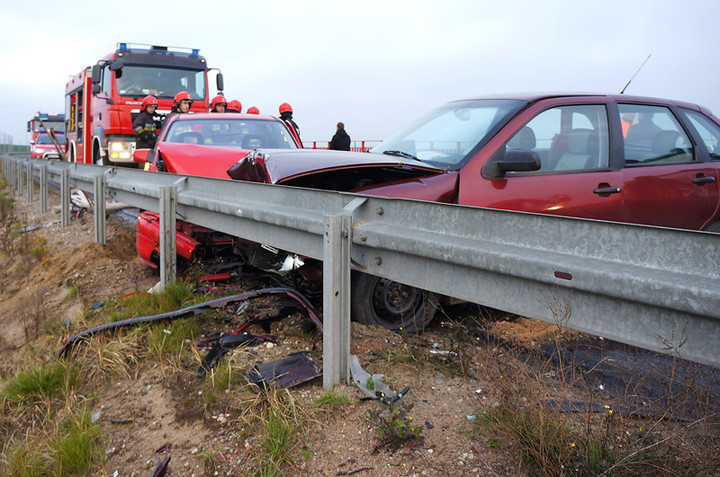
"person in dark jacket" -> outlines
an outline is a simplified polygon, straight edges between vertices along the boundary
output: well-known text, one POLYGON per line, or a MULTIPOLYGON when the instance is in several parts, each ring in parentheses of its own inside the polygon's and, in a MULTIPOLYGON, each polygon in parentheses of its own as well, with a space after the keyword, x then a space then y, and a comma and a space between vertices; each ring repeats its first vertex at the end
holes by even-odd
POLYGON ((340 150, 349 151, 350 149, 351 139, 344 129, 344 122, 337 122, 337 130, 330 142, 329 147, 330 150, 340 150))
POLYGON ((158 99, 151 95, 148 95, 143 99, 142 104, 143 109, 133 122, 133 129, 136 135, 136 149, 150 149, 154 148, 157 138, 157 128, 155 118, 155 114, 158 103, 158 99))

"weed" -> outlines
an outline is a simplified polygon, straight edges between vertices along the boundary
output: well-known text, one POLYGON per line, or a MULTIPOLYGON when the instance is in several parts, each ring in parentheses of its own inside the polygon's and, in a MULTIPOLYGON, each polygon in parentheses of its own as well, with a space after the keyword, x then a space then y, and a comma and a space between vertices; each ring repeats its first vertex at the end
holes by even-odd
POLYGON ((168 324, 166 323, 154 325, 150 327, 147 334, 149 354, 157 358, 161 358, 167 355, 178 355, 190 348, 189 342, 196 336, 200 334, 200 328, 196 319, 182 319, 168 324))
POLYGON ((313 405, 316 408, 325 411, 337 411, 345 408, 353 403, 352 399, 334 389, 330 389, 314 400, 313 405))
POLYGON ((48 444, 53 456, 56 475, 64 476, 68 475, 87 474, 95 462, 102 462, 102 438, 99 425, 92 421, 91 413, 86 409, 81 409, 75 414, 64 420, 59 429, 57 434, 48 444))
POLYGON ((416 425, 409 413, 414 406, 403 402, 398 405, 385 407, 381 409, 368 412, 370 420, 376 427, 375 429, 381 441, 385 444, 396 444, 400 442, 415 439, 419 439, 422 431, 422 426, 416 425))
POLYGON ((18 373, 6 384, 4 394, 9 403, 20 404, 27 402, 35 403, 47 398, 59 397, 77 386, 80 374, 79 368, 70 361, 59 361, 52 364, 38 366, 18 373))
POLYGON ((3 454, 5 457, 5 464, 3 474, 9 477, 40 477, 50 475, 51 467, 49 457, 43 453, 42 448, 30 443, 25 443, 13 448, 5 448, 3 454))
POLYGON ((420 360, 420 356, 408 344, 404 344, 401 346, 390 347, 378 351, 378 356, 382 359, 388 361, 389 364, 414 364, 420 360))
POLYGON ((211 369, 206 375, 204 389, 203 393, 205 404, 210 404, 216 402, 218 398, 218 392, 228 390, 235 386, 245 382, 242 372, 232 362, 227 361, 211 369))

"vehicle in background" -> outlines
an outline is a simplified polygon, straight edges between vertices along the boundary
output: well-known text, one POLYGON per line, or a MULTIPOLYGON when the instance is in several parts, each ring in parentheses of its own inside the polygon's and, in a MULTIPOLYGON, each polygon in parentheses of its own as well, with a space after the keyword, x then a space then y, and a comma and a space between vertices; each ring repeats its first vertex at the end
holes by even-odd
POLYGON ((37 112, 27 124, 27 131, 31 133, 31 144, 36 143, 38 135, 45 133, 52 129, 58 134, 63 134, 65 130, 65 114, 50 114, 37 112))
MULTIPOLYGON (((703 107, 683 102, 623 95, 561 94, 553 95, 514 95, 451 102, 433 111, 366 153, 310 150, 279 150, 255 148, 226 172, 234 179, 300 187, 345 191, 371 195, 422 200, 481 207, 687 229, 720 232, 720 121, 703 107)), ((353 272, 352 315, 358 321, 394 329, 421 330, 435 315, 437 298, 431 293, 375 276, 353 272)), ((223 177, 222 171, 207 172, 214 177, 223 177)), ((227 164, 221 157, 213 158, 219 164, 227 164)))
MULTIPOLYGON (((67 82, 65 94, 68 161, 103 165, 116 164, 133 165, 133 153, 135 149, 135 134, 132 127, 133 120, 140 113, 142 100, 147 95, 154 95, 159 101, 157 121, 170 112, 173 98, 178 92, 187 91, 193 99, 191 112, 208 112, 210 97, 208 85, 208 66, 205 58, 199 55, 199 50, 119 43, 116 50, 93 65, 84 68, 67 82)), ((223 89, 223 76, 218 71, 216 79, 218 91, 223 89)))
MULTIPOLYGON (((38 135, 31 147, 31 157, 34 159, 61 159, 62 155, 57 149, 50 136, 44 133, 38 135)), ((64 136, 63 134, 55 134, 57 142, 60 147, 63 154, 65 153, 64 136)))

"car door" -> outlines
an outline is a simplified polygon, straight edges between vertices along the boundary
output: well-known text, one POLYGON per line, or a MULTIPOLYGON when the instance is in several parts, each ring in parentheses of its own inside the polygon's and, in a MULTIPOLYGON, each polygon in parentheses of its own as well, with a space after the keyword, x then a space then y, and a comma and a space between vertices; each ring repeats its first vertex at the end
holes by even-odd
POLYGON ((716 165, 703 159, 692 143, 688 134, 670 108, 660 105, 618 104, 619 114, 623 117, 634 117, 636 123, 629 127, 624 138, 623 190, 624 202, 623 220, 627 222, 687 229, 701 229, 716 212, 718 204, 718 174, 716 165))
POLYGON ((607 108, 605 104, 572 104, 552 107, 538 107, 522 123, 511 121, 499 135, 512 136, 498 147, 496 142, 488 143, 486 154, 492 154, 483 168, 483 178, 471 164, 462 170, 458 197, 460 204, 521 211, 616 221, 622 220, 621 172, 611 169, 607 108), (537 153, 541 162, 540 170, 531 172, 509 172, 498 178, 488 177, 486 173, 495 156, 514 149, 526 149, 537 153))

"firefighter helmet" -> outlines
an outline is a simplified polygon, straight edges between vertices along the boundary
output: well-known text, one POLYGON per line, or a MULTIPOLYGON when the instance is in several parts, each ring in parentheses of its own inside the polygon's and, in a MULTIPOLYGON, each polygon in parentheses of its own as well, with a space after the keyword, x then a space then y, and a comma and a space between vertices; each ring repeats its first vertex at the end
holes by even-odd
POLYGON ((240 113, 242 109, 242 105, 240 101, 236 100, 230 100, 232 101, 228 102, 226 107, 228 112, 236 112, 240 113))
POLYGON ((142 104, 142 109, 145 109, 146 107, 151 105, 158 106, 158 100, 155 96, 151 95, 148 95, 143 99, 142 104))
POLYGON ((253 107, 248 108, 247 113, 248 114, 259 114, 259 110, 257 107, 253 106, 253 107))
POLYGON ((282 114, 286 112, 288 112, 292 113, 293 111, 291 106, 287 103, 282 103, 279 107, 279 113, 282 114))
POLYGON ((192 105, 192 98, 190 94, 186 91, 182 91, 178 93, 177 93, 174 98, 173 100, 175 105, 179 106, 180 102, 184 100, 188 100, 192 105))
POLYGON ((213 111, 215 110, 216 106, 221 105, 225 105, 223 106, 227 107, 228 103, 226 99, 222 94, 219 94, 213 98, 211 102, 211 108, 209 108, 213 111))

